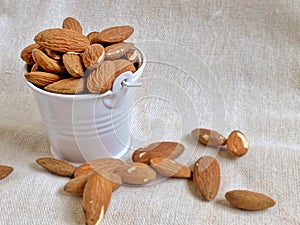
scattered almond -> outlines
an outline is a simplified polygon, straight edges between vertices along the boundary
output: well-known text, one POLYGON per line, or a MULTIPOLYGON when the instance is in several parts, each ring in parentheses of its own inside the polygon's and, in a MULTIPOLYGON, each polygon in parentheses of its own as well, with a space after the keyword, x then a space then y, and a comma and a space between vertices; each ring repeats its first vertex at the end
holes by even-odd
POLYGON ((100 42, 100 43, 109 44, 113 44, 117 43, 122 42, 131 36, 134 31, 134 28, 130 26, 114 26, 116 27, 112 27, 102 30, 99 35, 98 38, 100 42))
POLYGON ((151 167, 155 168, 153 169, 155 170, 162 175, 169 177, 180 178, 187 178, 187 179, 191 178, 191 173, 192 175, 191 169, 186 166, 179 163, 170 159, 160 157, 156 157, 151 159, 150 162, 151 167))
POLYGON ((135 162, 139 162, 149 164, 151 159, 153 158, 160 157, 166 158, 173 159, 177 158, 180 154, 182 154, 184 150, 184 146, 182 144, 175 142, 156 142, 158 143, 153 143, 148 145, 148 146, 140 148, 134 151, 132 155, 132 160, 135 162))
POLYGON ((110 173, 112 173, 118 168, 124 165, 124 163, 122 160, 113 158, 100 158, 98 159, 86 162, 77 167, 74 174, 75 177, 83 176, 81 175, 92 173, 96 171, 106 171, 110 173))
POLYGON ((63 58, 63 63, 66 69, 71 76, 77 78, 82 77, 84 74, 84 70, 82 65, 82 61, 79 55, 75 53, 65 53, 62 58, 63 58))
POLYGON ((225 197, 228 202, 232 205, 240 209, 253 211, 258 210, 262 210, 271 207, 275 205, 275 201, 271 198, 263 194, 255 192, 243 190, 233 190, 235 191, 230 191, 225 194, 225 197))
POLYGON ((72 17, 68 17, 64 19, 62 26, 62 28, 69 29, 79 33, 80 34, 82 34, 82 27, 79 21, 72 17))
POLYGON ((42 50, 37 49, 33 49, 32 52, 32 56, 37 65, 46 71, 55 74, 61 74, 65 72, 65 70, 64 68, 58 61, 51 58, 41 51, 42 50))
POLYGON ((46 169, 47 171, 51 173, 59 176, 72 177, 74 173, 75 169, 75 167, 71 164, 65 161, 60 160, 52 158, 38 158, 36 161, 39 165, 46 169))
POLYGON ((0 165, 0 180, 6 177, 13 172, 14 168, 13 170, 13 167, 8 166, 4 165, 0 165))
POLYGON ((236 156, 240 157, 246 154, 248 150, 249 147, 248 142, 244 134, 241 132, 237 130, 231 132, 227 140, 227 148, 230 153, 234 156, 236 156))
POLYGON ((216 131, 208 129, 202 128, 198 128, 200 129, 194 129, 192 132, 192 136, 200 142, 201 144, 211 146, 222 146, 226 144, 226 138, 222 135, 216 131))
POLYGON ((84 90, 84 79, 82 78, 77 78, 79 79, 73 78, 69 78, 67 79, 63 79, 48 85, 44 88, 47 91, 55 93, 64 94, 75 94, 82 93, 84 90))
POLYGON ((92 44, 86 48, 82 55, 82 59, 84 64, 87 69, 93 69, 100 65, 104 60, 105 56, 105 52, 104 47, 100 44, 92 44))
POLYGON ((217 160, 210 156, 201 156, 197 161, 194 166, 193 175, 193 179, 194 185, 198 194, 204 198, 205 200, 210 201, 214 199, 217 194, 219 190, 220 182, 220 169, 217 160))
POLYGON ((152 181, 156 178, 156 173, 149 165, 142 163, 134 162, 125 165, 119 168, 115 171, 122 179, 124 183, 141 185, 146 184, 152 181))
POLYGON ((82 207, 83 211, 85 220, 85 224, 90 225, 97 225, 102 221, 109 206, 110 201, 112 193, 112 183, 100 175, 96 173, 95 172, 87 181, 83 192, 82 207))
POLYGON ((119 58, 123 56, 131 50, 131 49, 134 45, 133 43, 127 42, 120 42, 122 43, 113 44, 106 47, 105 48, 105 59, 108 60, 114 60, 119 58))
POLYGON ((32 50, 37 49, 43 50, 41 49, 43 49, 39 44, 33 43, 35 44, 31 44, 27 46, 22 50, 21 55, 22 60, 26 62, 26 64, 30 65, 34 65, 35 64, 35 60, 34 62, 32 55, 32 50))

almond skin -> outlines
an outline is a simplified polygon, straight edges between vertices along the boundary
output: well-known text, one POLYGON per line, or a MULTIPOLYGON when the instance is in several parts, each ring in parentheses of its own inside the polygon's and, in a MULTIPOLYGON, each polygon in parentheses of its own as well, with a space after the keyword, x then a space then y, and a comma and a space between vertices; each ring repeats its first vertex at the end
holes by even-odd
POLYGON ((105 59, 108 60, 114 60, 123 56, 128 52, 129 52, 134 45, 133 43, 127 42, 123 42, 115 44, 105 47, 105 59))
POLYGON ((84 69, 83 69, 81 57, 78 54, 74 53, 65 53, 63 56, 63 63, 66 69, 70 75, 76 78, 79 78, 83 76, 84 74, 84 69))
POLYGON ((27 46, 22 50, 21 55, 22 60, 26 62, 26 64, 30 65, 34 65, 35 64, 35 60, 34 62, 32 55, 32 50, 34 49, 38 49, 42 50, 43 49, 39 44, 35 43, 33 44, 31 44, 27 46))
POLYGON ((77 167, 75 171, 74 176, 77 177, 87 174, 92 173, 96 171, 105 171, 109 173, 113 173, 116 169, 124 165, 124 163, 122 160, 113 158, 99 158, 101 159, 97 159, 86 162, 77 167))
POLYGON ((47 91, 55 93, 64 94, 79 94, 83 92, 84 90, 84 79, 82 78, 77 78, 79 79, 73 78, 69 78, 67 79, 63 79, 46 86, 44 89, 47 91))
POLYGON ((91 45, 96 43, 100 43, 100 38, 99 40, 100 34, 100 32, 96 31, 92 31, 94 32, 90 32, 87 36, 88 40, 89 40, 91 45))
POLYGON ((116 59, 118 60, 114 60, 115 72, 114 76, 117 77, 123 73, 129 71, 133 73, 137 70, 136 69, 133 64, 129 61, 125 59, 116 59))
POLYGON ((46 48, 45 51, 47 55, 51 58, 56 59, 54 60, 59 60, 63 57, 60 56, 62 55, 60 54, 59 53, 46 48))
POLYGON ((232 131, 228 137, 227 142, 227 148, 230 153, 234 156, 240 157, 245 155, 247 153, 249 146, 248 141, 245 136, 241 131, 235 130, 236 131, 232 131))
POLYGON ((96 173, 90 177, 86 183, 83 194, 82 204, 83 214, 84 212, 85 224, 88 225, 97 225, 102 221, 109 206, 110 201, 112 193, 112 186, 111 182, 104 178, 100 175, 96 173))
POLYGON ((95 68, 101 64, 104 60, 105 56, 105 52, 104 47, 100 44, 93 44, 91 45, 85 49, 85 50, 82 54, 82 59, 84 64, 86 68, 91 70, 95 68))
POLYGON ((263 194, 255 192, 243 190, 233 190, 235 191, 230 191, 225 194, 225 197, 228 202, 232 205, 240 209, 253 211, 266 209, 275 205, 275 201, 271 198, 263 194))
POLYGON ((138 51, 134 48, 130 49, 124 56, 124 58, 131 62, 131 63, 135 63, 138 62, 139 58, 138 55, 138 51))
POLYGON ((184 178, 188 179, 191 178, 191 173, 192 175, 191 169, 186 166, 182 164, 177 162, 170 159, 159 157, 157 157, 150 160, 150 164, 152 168, 162 175, 166 176, 167 177, 180 178, 184 178))
POLYGON ((69 29, 74 31, 80 34, 82 34, 82 27, 79 21, 72 17, 68 17, 64 19, 62 26, 62 28, 69 29))
POLYGON ((39 87, 44 87, 57 81, 61 79, 61 77, 55 74, 46 72, 34 71, 36 72, 31 72, 27 73, 24 75, 27 81, 28 81, 39 87))
POLYGON ((84 36, 83 35, 69 29, 59 28, 50 28, 52 29, 47 29, 42 31, 36 35, 34 39, 36 43, 37 43, 43 47, 54 51, 61 52, 81 52, 85 50, 90 44, 89 40, 84 36))
POLYGON ((216 131, 208 129, 202 128, 198 128, 200 129, 194 129, 192 132, 192 136, 200 142, 201 144, 209 146, 213 146, 217 147, 220 146, 224 146, 226 143, 226 138, 222 135, 216 131))
POLYGON ((74 173, 75 169, 75 167, 71 164, 65 161, 60 160, 52 158, 39 158, 35 160, 38 164, 44 168, 49 172, 56 175, 61 176, 68 177, 72 177, 74 173))
POLYGON ((132 160, 135 162, 139 162, 143 163, 150 164, 150 160, 157 157, 161 157, 166 158, 173 159, 177 158, 180 154, 182 154, 184 150, 184 146, 182 144, 175 142, 156 142, 158 143, 153 143, 148 145, 148 146, 140 148, 134 151, 132 155, 132 160))
POLYGON ((117 43, 122 42, 131 36, 134 31, 134 28, 130 26, 115 26, 102 30, 100 33, 98 37, 98 41, 99 39, 100 43, 109 44, 113 44, 117 43))
POLYGON ((141 185, 146 184, 152 181, 156 178, 156 173, 149 165, 142 163, 133 162, 125 165, 117 169, 116 172, 122 179, 123 182, 128 184, 132 184, 141 185))
MULTIPOLYGON (((84 195, 83 194, 85 185, 87 181, 94 173, 89 173, 72 179, 68 182, 66 183, 64 187, 64 191, 73 195, 80 196, 84 195)), ((99 174, 111 182, 113 191, 117 190, 121 185, 122 184, 122 180, 120 176, 114 173, 109 173, 105 171, 98 172, 98 174, 99 174)))
POLYGON ((38 49, 33 49, 32 52, 32 56, 34 60, 38 65, 40 67, 44 70, 51 73, 57 74, 61 74, 65 73, 65 69, 64 68, 58 61, 51 58, 45 54, 45 53, 38 49))
POLYGON ((214 199, 217 194, 219 190, 220 182, 220 169, 217 160, 210 156, 203 156, 198 159, 194 166, 193 175, 193 180, 195 188, 198 194, 203 197, 204 200, 210 201, 214 199))
POLYGON ((4 165, 0 165, 0 180, 3 179, 13 172, 14 169, 12 167, 4 165))

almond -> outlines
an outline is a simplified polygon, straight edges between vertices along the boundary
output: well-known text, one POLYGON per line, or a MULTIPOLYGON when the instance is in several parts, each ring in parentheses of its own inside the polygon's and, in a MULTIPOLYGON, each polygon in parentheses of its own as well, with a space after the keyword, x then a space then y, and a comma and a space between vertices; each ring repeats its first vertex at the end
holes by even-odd
POLYGON ((61 52, 81 52, 85 50, 90 44, 88 38, 79 33, 68 29, 58 28, 53 28, 51 29, 47 29, 37 34, 34 39, 36 43, 37 43, 43 47, 47 48, 54 51, 61 52))
POLYGON ((99 40, 100 35, 100 32, 96 31, 92 31, 94 32, 90 32, 87 36, 87 37, 90 42, 90 44, 100 43, 100 38, 99 40))
POLYGON ((217 160, 210 156, 203 156, 198 159, 194 166, 193 175, 193 180, 195 188, 198 194, 204 198, 204 199, 209 201, 214 199, 217 194, 219 190, 220 182, 220 169, 217 160))
MULTIPOLYGON (((89 173, 72 179, 68 182, 66 183, 64 187, 64 191, 69 193, 73 195, 82 196, 83 194, 85 185, 87 181, 94 173, 89 173)), ((118 189, 121 185, 122 184, 122 180, 120 176, 114 173, 109 173, 105 171, 98 172, 98 174, 99 174, 110 181, 112 184, 112 191, 114 191, 118 189)))
POLYGON ((57 61, 49 57, 39 49, 33 49, 32 52, 32 56, 34 60, 38 65, 39 66, 46 71, 51 73, 60 74, 64 73, 65 71, 64 67, 57 61))
POLYGON ((70 17, 68 17, 64 19, 62 26, 62 28, 69 29, 81 34, 82 34, 82 27, 79 21, 74 18, 70 17))
POLYGON ((156 173, 151 167, 146 164, 142 163, 134 162, 125 165, 117 169, 116 172, 121 177, 123 182, 130 184, 135 184, 140 185, 148 183, 152 181, 156 178, 156 173))
POLYGON ((65 161, 60 160, 52 158, 38 158, 36 161, 39 165, 46 169, 47 171, 51 173, 59 176, 72 177, 74 173, 75 169, 75 167, 71 164, 65 161))
POLYGON ((236 156, 240 157, 246 154, 248 150, 249 147, 248 142, 244 134, 241 132, 237 130, 231 132, 227 140, 227 148, 230 153, 234 156, 236 156))
POLYGON ((46 72, 42 72, 36 71, 38 72, 31 72, 27 73, 24 75, 27 81, 28 81, 39 87, 44 87, 59 80, 60 80, 60 76, 58 76, 58 75, 46 72))
POLYGON ((48 85, 44 88, 47 91, 55 93, 64 94, 79 94, 83 92, 84 90, 84 79, 82 78, 77 79, 75 78, 70 78, 66 79, 63 79, 48 85))
POLYGON ((35 72, 41 70, 36 62, 31 68, 31 72, 35 72))
POLYGON ((120 75, 125 72, 129 71, 133 73, 136 71, 136 70, 133 64, 129 61, 125 59, 118 59, 113 61, 115 66, 115 77, 116 77, 120 75))
POLYGON ((99 35, 98 38, 101 44, 102 43, 109 44, 113 44, 117 43, 122 42, 131 36, 134 31, 134 28, 130 26, 115 26, 113 27, 112 27, 102 30, 99 35))
POLYGON ((35 62, 32 57, 32 50, 34 49, 38 49, 42 50, 43 49, 39 44, 33 43, 35 44, 31 44, 26 47, 22 50, 21 55, 22 60, 26 62, 29 65, 34 65, 35 63, 35 62))
POLYGON ((275 205, 275 201, 271 198, 263 194, 255 192, 243 190, 234 190, 226 193, 225 196, 226 200, 232 205, 240 209, 248 210, 252 211, 257 210, 262 210, 271 207, 275 205))
POLYGON ((159 157, 157 157, 150 160, 150 164, 154 169, 155 170, 162 175, 169 177, 180 178, 190 178, 192 173, 191 174, 191 169, 186 166, 179 163, 170 159, 159 157))
POLYGON ((47 55, 51 58, 55 59, 56 60, 60 60, 61 58, 61 54, 59 53, 46 48, 45 51, 47 55))
POLYGON ((74 174, 75 177, 83 176, 81 175, 92 173, 96 171, 106 171, 110 173, 114 172, 116 169, 124 165, 124 162, 119 159, 111 158, 101 158, 86 162, 77 167, 74 174))
POLYGON ((177 158, 180 154, 182 154, 184 150, 184 146, 182 144, 175 142, 156 142, 158 143, 153 143, 148 145, 148 146, 140 148, 134 151, 132 155, 132 160, 135 162, 139 162, 149 164, 151 159, 153 158, 160 157, 166 158, 173 159, 177 158))
POLYGON ((103 61, 105 56, 105 52, 104 47, 100 44, 93 44, 86 48, 82 55, 82 59, 84 64, 87 69, 93 69, 100 65, 103 61))
POLYGON ((87 87, 90 92, 96 94, 101 94, 106 92, 109 90, 111 90, 115 77, 116 70, 114 62, 110 61, 104 61, 103 63, 99 65, 96 69, 91 72, 87 78, 87 87))
POLYGON ((134 45, 133 43, 127 42, 123 42, 115 44, 105 47, 105 59, 108 60, 114 60, 121 57, 127 53, 134 45))
POLYGON ((216 131, 208 129, 202 128, 198 128, 200 129, 194 129, 192 132, 192 136, 200 142, 201 144, 211 146, 222 146, 226 144, 226 138, 222 135, 216 131))
POLYGON ((79 55, 75 53, 65 53, 63 56, 63 63, 66 69, 70 75, 76 78, 82 77, 84 74, 84 70, 82 64, 81 59, 79 55))
POLYGON ((4 165, 0 165, 0 180, 6 177, 13 172, 14 169, 12 167, 4 165))
POLYGON ((138 51, 134 48, 130 49, 124 56, 124 58, 131 62, 131 63, 135 63, 138 62, 139 58, 138 55, 138 51))
POLYGON ((82 205, 85 220, 85 224, 90 225, 97 225, 102 221, 109 206, 110 201, 112 193, 112 183, 100 175, 96 173, 90 177, 86 183, 83 194, 82 205))

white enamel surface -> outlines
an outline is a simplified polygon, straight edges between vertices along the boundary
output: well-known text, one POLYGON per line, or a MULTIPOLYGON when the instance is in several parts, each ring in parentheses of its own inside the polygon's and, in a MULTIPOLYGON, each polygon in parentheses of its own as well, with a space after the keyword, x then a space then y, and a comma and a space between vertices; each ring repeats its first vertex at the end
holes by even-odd
MULTIPOLYGON (((51 93, 38 88, 26 81, 27 85, 31 88, 39 108, 40 113, 46 127, 51 145, 51 151, 54 157, 76 163, 91 160, 96 158, 109 157, 120 158, 125 154, 129 147, 130 142, 128 118, 129 111, 134 101, 135 94, 137 88, 124 87, 116 93, 109 91, 100 95, 91 94, 77 95, 67 95, 51 93), (108 102, 111 104, 104 104, 108 102)), ((139 49, 141 55, 142 65, 133 75, 131 82, 136 82, 141 75, 145 66, 145 57, 139 49)))

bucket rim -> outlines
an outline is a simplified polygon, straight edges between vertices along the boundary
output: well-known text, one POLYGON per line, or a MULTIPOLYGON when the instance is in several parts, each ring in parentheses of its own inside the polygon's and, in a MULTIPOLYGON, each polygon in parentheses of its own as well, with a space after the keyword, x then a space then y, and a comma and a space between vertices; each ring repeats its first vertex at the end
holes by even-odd
MULTIPOLYGON (((62 94, 49 92, 42 89, 36 86, 30 82, 26 80, 25 76, 23 75, 22 77, 27 85, 34 91, 43 95, 49 96, 50 97, 54 97, 64 99, 80 99, 84 100, 100 98, 111 95, 112 93, 112 91, 110 90, 102 94, 94 94, 90 93, 86 94, 77 94, 79 95, 73 94, 74 95, 66 94, 62 94)), ((134 45, 135 49, 136 49, 139 51, 141 59, 141 65, 136 72, 133 73, 132 81, 134 82, 135 81, 140 77, 144 69, 146 62, 146 58, 143 52, 138 46, 134 45)))

